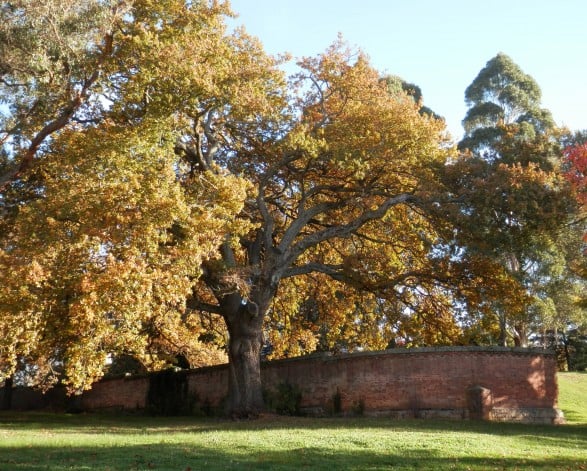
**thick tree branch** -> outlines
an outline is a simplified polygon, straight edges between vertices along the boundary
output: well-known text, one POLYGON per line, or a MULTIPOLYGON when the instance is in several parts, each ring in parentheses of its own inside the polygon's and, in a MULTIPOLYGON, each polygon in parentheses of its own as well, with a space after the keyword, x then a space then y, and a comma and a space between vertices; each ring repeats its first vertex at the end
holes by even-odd
POLYGON ((341 206, 341 202, 326 202, 315 205, 306 210, 301 209, 299 216, 293 221, 285 232, 277 249, 284 254, 287 251, 295 239, 307 224, 318 215, 341 206))
POLYGON ((87 99, 89 91, 100 75, 102 66, 106 59, 112 52, 113 37, 111 33, 104 36, 104 46, 100 57, 93 72, 85 79, 81 88, 71 100, 67 106, 65 106, 54 120, 50 121, 33 137, 29 146, 22 157, 19 164, 6 172, 0 176, 0 191, 4 190, 8 184, 18 178, 31 167, 34 158, 39 148, 48 137, 68 124, 75 114, 87 99))
POLYGON ((255 232, 255 236, 254 240, 242 240, 241 244, 246 248, 249 262, 249 265, 254 266, 258 266, 261 262, 261 257, 263 240, 263 235, 262 231, 258 230, 255 232))
POLYGON ((187 144, 178 139, 174 147, 174 150, 177 155, 183 154, 190 165, 192 175, 196 169, 203 172, 209 170, 209 167, 203 154, 202 155, 200 140, 201 142, 201 136, 197 132, 194 136, 196 143, 193 147, 187 144))
POLYGON ((189 310, 209 312, 207 313, 222 315, 222 311, 219 305, 208 303, 202 302, 195 298, 191 298, 186 302, 186 306, 189 310))
POLYGON ((446 274, 438 273, 432 273, 416 270, 404 272, 388 278, 385 277, 377 281, 369 280, 365 275, 358 272, 354 274, 345 270, 345 266, 341 264, 336 265, 316 262, 310 262, 302 265, 291 267, 285 271, 282 277, 285 278, 316 273, 320 273, 325 275, 332 279, 349 285, 358 289, 374 293, 382 294, 399 285, 414 287, 422 282, 428 282, 437 283, 445 286, 450 283, 450 279, 446 274))
POLYGON ((264 182, 259 183, 259 190, 256 201, 257 201, 257 206, 263 220, 263 228, 262 232, 257 239, 258 239, 258 245, 259 253, 265 248, 272 246, 272 234, 275 226, 275 222, 268 209, 264 196, 264 182))
POLYGON ((0 176, 0 191, 4 190, 7 185, 14 180, 22 175, 25 171, 29 169, 32 164, 34 157, 40 146, 45 139, 56 131, 64 127, 68 123, 83 101, 79 93, 72 101, 59 115, 56 119, 46 124, 35 136, 32 140, 29 146, 22 157, 19 165, 6 172, 0 176))
POLYGON ((295 152, 284 154, 280 160, 275 164, 270 166, 265 172, 259 182, 256 200, 257 206, 263 220, 263 241, 262 245, 266 249, 273 245, 272 237, 275 226, 275 221, 269 210, 265 196, 265 192, 267 187, 271 181, 277 174, 282 167, 296 160, 300 156, 295 152))
POLYGON ((236 259, 233 248, 231 246, 229 241, 225 240, 222 244, 220 249, 222 256, 223 260, 228 268, 235 268, 237 265, 236 259))
POLYGON ((206 149, 203 153, 206 163, 210 167, 214 161, 217 152, 220 146, 220 141, 213 127, 214 114, 214 108, 208 112, 207 118, 203 120, 202 124, 203 132, 206 138, 208 144, 206 149))
POLYGON ((389 198, 379 205, 376 209, 364 212, 353 220, 345 224, 335 225, 313 233, 306 236, 294 244, 288 252, 287 265, 291 266, 300 255, 310 248, 326 240, 333 238, 346 238, 370 221, 380 219, 385 216, 388 210, 397 205, 415 201, 415 197, 410 194, 401 194, 396 196, 389 198))

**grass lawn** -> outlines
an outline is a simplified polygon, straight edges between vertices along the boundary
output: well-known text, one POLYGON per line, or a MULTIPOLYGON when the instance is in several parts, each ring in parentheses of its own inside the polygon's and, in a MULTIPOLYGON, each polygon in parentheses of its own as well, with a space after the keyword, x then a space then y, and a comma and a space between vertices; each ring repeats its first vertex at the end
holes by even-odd
POLYGON ((581 423, 587 426, 587 372, 581 373, 574 372, 568 373, 558 373, 559 397, 559 406, 564 412, 566 418, 569 423, 581 423))
POLYGON ((236 422, 190 418, 150 418, 133 416, 18 414, 0 414, 0 470, 176 470, 180 471, 211 470, 375 470, 382 469, 407 470, 587 470, 587 375, 565 373, 560 378, 560 406, 566 413, 570 423, 564 426, 539 426, 493 423, 374 419, 323 419, 268 417, 252 422, 236 422))

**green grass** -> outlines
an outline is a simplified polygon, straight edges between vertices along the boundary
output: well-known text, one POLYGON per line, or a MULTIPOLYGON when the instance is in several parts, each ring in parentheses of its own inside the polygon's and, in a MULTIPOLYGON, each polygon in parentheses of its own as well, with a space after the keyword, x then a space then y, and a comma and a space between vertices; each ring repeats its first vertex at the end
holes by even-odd
POLYGON ((576 372, 558 373, 559 397, 559 407, 564 411, 566 419, 570 423, 578 423, 587 424, 587 372, 580 373, 576 372))
POLYGON ((412 420, 401 421, 386 419, 323 419, 268 417, 252 422, 235 422, 207 419, 185 418, 154 418, 131 416, 22 414, 0 414, 0 470, 12 471, 25 470, 176 470, 180 471, 193 470, 369 470, 587 470, 587 375, 566 373, 560 376, 560 405, 569 420, 569 425, 559 426, 412 420))

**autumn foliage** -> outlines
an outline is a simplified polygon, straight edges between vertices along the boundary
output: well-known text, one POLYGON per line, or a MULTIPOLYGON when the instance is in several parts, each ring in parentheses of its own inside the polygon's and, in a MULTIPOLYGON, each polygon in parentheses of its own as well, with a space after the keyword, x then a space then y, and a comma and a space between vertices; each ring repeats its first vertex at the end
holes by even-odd
POLYGON ((587 144, 582 144, 569 147, 565 149, 564 156, 566 161, 567 169, 565 173, 565 176, 572 186, 576 193, 578 201, 583 205, 587 205, 587 144))
MULTIPOLYGON (((223 19, 232 14, 227 3, 141 0, 114 2, 87 0, 83 2, 45 1, 42 8, 18 1, 2 7, 0 90, 9 108, 2 125, 0 255, 0 376, 21 375, 28 383, 49 386, 60 381, 72 392, 82 391, 106 373, 111 360, 132 357, 148 369, 166 368, 181 359, 193 367, 229 359, 231 369, 227 412, 240 416, 255 415, 263 407, 259 357, 279 358, 324 350, 332 352, 445 344, 491 343, 506 330, 494 307, 508 313, 508 326, 526 326, 532 297, 527 280, 514 268, 516 260, 531 260, 547 245, 565 210, 564 185, 554 166, 547 166, 556 146, 547 134, 523 139, 515 126, 500 128, 500 159, 481 159, 456 151, 439 116, 424 111, 421 99, 395 88, 372 67, 367 56, 338 40, 322 54, 298 60, 299 72, 288 80, 279 68, 284 59, 267 56, 259 42, 242 30, 228 32, 223 19), (32 56, 15 46, 17 38, 26 42, 32 56)), ((570 180, 577 190, 585 183, 585 149, 567 155, 580 180, 570 180)))

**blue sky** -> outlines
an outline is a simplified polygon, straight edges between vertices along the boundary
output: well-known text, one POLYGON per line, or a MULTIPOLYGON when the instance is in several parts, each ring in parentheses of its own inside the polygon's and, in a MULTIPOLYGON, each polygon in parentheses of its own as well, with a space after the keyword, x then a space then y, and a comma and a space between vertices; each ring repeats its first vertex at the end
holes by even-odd
POLYGON ((261 40, 267 52, 273 54, 288 52, 295 57, 312 56, 324 51, 341 33, 348 43, 361 49, 370 56, 373 65, 383 73, 395 74, 421 87, 426 105, 445 118, 451 134, 458 139, 462 134, 461 122, 465 114, 464 91, 488 61, 499 52, 504 52, 537 81, 543 92, 542 105, 550 110, 558 124, 567 126, 572 130, 587 129, 587 0, 493 0, 489 1, 459 0, 231 0, 232 9, 240 15, 235 21, 261 40))

